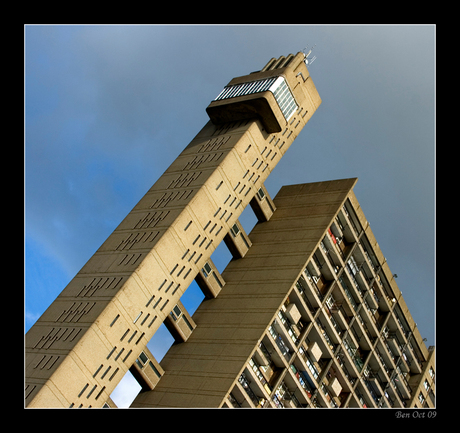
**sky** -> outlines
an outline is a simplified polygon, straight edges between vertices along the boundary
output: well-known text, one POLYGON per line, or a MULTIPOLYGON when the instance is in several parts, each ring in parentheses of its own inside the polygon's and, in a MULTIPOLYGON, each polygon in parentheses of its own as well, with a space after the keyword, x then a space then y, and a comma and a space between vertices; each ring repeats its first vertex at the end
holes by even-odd
MULTIPOLYGON (((435 29, 433 25, 362 26, 292 25, 170 26, 25 26, 25 107, 24 139, 25 205, 25 327, 27 331, 146 192, 208 121, 205 109, 231 79, 261 69, 270 58, 297 52, 314 45, 315 62, 308 68, 322 100, 322 104, 265 183, 270 195, 274 197, 282 185, 359 177, 354 190, 392 272, 398 274, 397 283, 427 346, 435 344, 435 29)), ((129 374, 112 395, 118 406, 127 406, 136 388, 129 374)), ((159 360, 173 341, 163 326, 149 344, 149 348, 159 360)), ((193 284, 181 299, 191 313, 202 300, 201 291, 193 284)), ((221 272, 231 257, 224 246, 218 248, 212 257, 221 272)), ((256 221, 246 210, 242 218, 247 232, 256 221)))

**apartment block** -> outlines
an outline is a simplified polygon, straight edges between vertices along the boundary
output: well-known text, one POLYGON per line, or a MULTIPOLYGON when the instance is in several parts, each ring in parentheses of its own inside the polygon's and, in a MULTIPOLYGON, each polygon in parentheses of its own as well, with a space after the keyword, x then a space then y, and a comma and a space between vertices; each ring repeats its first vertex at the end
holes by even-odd
POLYGON ((232 260, 218 278, 225 285, 217 298, 204 300, 193 316, 196 327, 187 342, 173 345, 161 361, 165 374, 153 390, 140 392, 132 407, 370 408, 435 407, 435 347, 427 349, 353 191, 357 179, 340 180, 282 187, 270 206, 276 208, 269 221, 259 222, 246 238, 251 245, 244 257, 232 260))

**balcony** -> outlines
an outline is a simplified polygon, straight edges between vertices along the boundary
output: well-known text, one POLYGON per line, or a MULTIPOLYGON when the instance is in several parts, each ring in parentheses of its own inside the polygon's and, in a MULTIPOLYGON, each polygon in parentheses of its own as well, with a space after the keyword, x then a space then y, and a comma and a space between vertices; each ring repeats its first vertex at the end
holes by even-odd
POLYGON ((349 282, 348 284, 346 278, 344 278, 344 274, 341 274, 343 275, 339 277, 339 281, 342 288, 352 308, 352 310, 357 311, 358 307, 358 304, 353 295, 349 287, 349 282))
MULTIPOLYGON (((314 260, 310 261, 304 271, 304 273, 309 284, 313 289, 314 293, 320 301, 315 301, 315 304, 320 305, 326 293, 329 288, 332 281, 333 277, 332 277, 331 281, 327 281, 325 277, 320 269, 328 268, 327 267, 324 262, 320 262, 318 257, 316 252, 313 257, 314 260)), ((330 272, 328 273, 332 276, 330 272)))
POLYGON ((421 374, 422 370, 422 364, 420 360, 413 347, 411 342, 409 342, 406 349, 406 353, 410 359, 409 366, 410 364, 410 370, 412 373, 421 374))
POLYGON ((296 286, 299 292, 302 296, 302 298, 309 308, 311 313, 314 314, 320 306, 322 300, 322 296, 313 280, 313 278, 307 267, 304 272, 305 276, 301 275, 299 279, 296 283, 296 286))
POLYGON ((310 292, 308 297, 307 293, 311 291, 308 285, 303 276, 301 276, 295 285, 297 290, 292 290, 289 295, 290 302, 295 304, 297 308, 300 313, 302 322, 306 324, 312 321, 312 318, 319 307, 314 307, 310 300, 309 296, 312 298, 313 295, 310 292))
POLYGON ((233 394, 231 391, 228 396, 228 400, 231 406, 231 407, 236 408, 241 408, 242 406, 241 404, 233 394))
POLYGON ((358 239, 362 231, 362 228, 351 204, 349 200, 347 200, 342 209, 344 214, 349 223, 353 229, 354 233, 355 234, 358 239))
POLYGON ((402 354, 403 345, 402 344, 399 340, 396 334, 397 333, 389 333, 386 339, 387 342, 392 352, 396 357, 400 357, 402 354))
POLYGON ((373 344, 378 336, 379 334, 379 326, 374 314, 367 306, 366 300, 364 300, 364 304, 366 308, 361 308, 360 312, 359 312, 362 325, 366 332, 368 337, 373 344))
MULTIPOLYGON (((258 361, 257 361, 256 357, 252 357, 249 361, 248 366, 244 371, 247 378, 251 377, 251 381, 257 383, 256 387, 259 388, 263 395, 263 389, 267 395, 265 397, 269 396, 272 390, 272 384, 267 380, 265 375, 263 371, 263 366, 259 365, 258 361)), ((260 395, 260 391, 258 394, 260 395)))
POLYGON ((269 394, 274 384, 276 382, 281 372, 284 368, 284 364, 278 360, 279 367, 272 358, 272 351, 273 353, 272 347, 268 348, 263 341, 259 343, 258 351, 257 349, 253 356, 255 364, 257 363, 260 371, 268 384, 269 392, 266 387, 266 389, 269 394))
MULTIPOLYGON (((340 261, 337 255, 335 254, 336 259, 339 264, 335 263, 334 259, 326 246, 323 241, 320 242, 320 246, 316 251, 313 256, 313 258, 318 267, 320 271, 319 277, 323 279, 326 286, 335 279, 335 275, 338 273, 342 266, 340 261)), ((319 288, 321 291, 322 289, 320 286, 319 288)))
POLYGON ((379 405, 381 397, 382 397, 382 392, 379 386, 378 387, 378 383, 377 379, 373 378, 369 378, 364 380, 366 386, 370 394, 376 405, 379 405))
POLYGON ((357 319, 350 328, 350 329, 360 348, 365 351, 369 351, 372 349, 375 338, 372 338, 369 331, 362 318, 359 312, 356 317, 357 319))
MULTIPOLYGON (((308 375, 314 378, 315 380, 318 379, 321 369, 319 362, 320 358, 315 358, 315 356, 322 356, 316 353, 315 343, 310 343, 308 349, 304 346, 299 347, 299 355, 297 359, 302 360, 301 365, 297 367, 300 371, 309 370, 308 375), (304 366, 307 366, 306 370, 304 366)), ((314 382, 311 382, 311 386, 316 390, 317 386, 314 382)))
MULTIPOLYGON (((305 332, 307 328, 306 326, 307 322, 303 320, 303 316, 297 307, 296 303, 292 301, 287 301, 285 305, 283 305, 281 309, 278 313, 278 320, 282 323, 284 327, 283 331, 286 338, 291 340, 294 345, 298 345, 300 341, 302 336, 305 332)), ((305 311, 303 311, 303 315, 309 318, 305 311)), ((294 300, 296 296, 290 296, 290 299, 294 300)), ((299 304, 300 310, 303 310, 302 306, 299 304)), ((293 349, 296 346, 292 346, 293 349)))
POLYGON ((412 390, 404 376, 401 374, 396 374, 392 381, 400 393, 400 397, 401 395, 403 399, 410 399, 412 390))
MULTIPOLYGON (((296 364, 291 364, 290 368, 291 376, 295 377, 297 384, 295 385, 300 385, 300 388, 305 395, 310 399, 316 389, 313 381, 310 377, 307 371, 297 360, 296 364)), ((284 380, 288 381, 288 375, 286 375, 284 380)), ((308 399, 305 399, 305 402, 308 403, 308 399)))
POLYGON ((281 382, 275 391, 272 397, 274 403, 277 408, 282 408, 284 407, 289 408, 293 408, 304 407, 295 395, 295 388, 292 392, 284 381, 281 382))
POLYGON ((359 384, 357 388, 355 389, 354 398, 351 399, 349 407, 368 408, 373 406, 373 404, 369 402, 373 402, 372 398, 368 392, 366 386, 362 384, 359 384))
POLYGON ((398 304, 395 308, 394 312, 394 316, 399 326, 398 332, 399 331, 403 333, 404 335, 403 339, 409 337, 411 333, 410 334, 409 328, 406 322, 401 316, 402 316, 402 311, 401 313, 398 304))
POLYGON ((389 376, 391 375, 391 371, 381 354, 377 347, 376 347, 369 361, 369 366, 372 370, 377 371, 378 371, 380 376, 383 376, 383 381, 388 382, 389 382, 389 376))
POLYGON ((368 303, 372 309, 378 309, 379 307, 379 298, 376 294, 373 288, 371 286, 368 291, 367 297, 365 298, 368 303))
MULTIPOLYGON (((351 224, 349 220, 349 216, 347 215, 348 211, 343 207, 339 212, 335 220, 336 229, 337 227, 342 233, 342 243, 345 243, 345 247, 344 250, 347 246, 351 246, 357 241, 356 236, 354 232, 354 229, 351 224)), ((333 227, 330 227, 335 235, 339 234, 338 232, 334 232, 333 227)), ((344 255, 346 255, 346 251, 344 251, 344 255)))
POLYGON ((336 249, 334 241, 336 239, 332 232, 327 232, 330 233, 325 236, 320 244, 322 250, 332 270, 337 274, 343 266, 342 257, 342 251, 336 249))
POLYGON ((348 388, 350 389, 357 379, 357 373, 353 367, 352 363, 349 357, 346 356, 344 350, 340 349, 336 356, 337 360, 344 377, 348 380, 349 384, 348 388))
MULTIPOLYGON (((306 371, 300 362, 296 359, 296 364, 291 364, 290 368, 287 373, 283 379, 286 385, 290 390, 295 390, 290 393, 295 396, 301 407, 309 407, 311 402, 310 400, 315 390, 314 386, 310 384, 304 376, 307 375, 306 371)), ((307 379, 310 381, 311 383, 311 379, 307 379)))
MULTIPOLYGON (((254 391, 248 379, 243 372, 238 379, 238 387, 244 391, 245 395, 244 397, 249 399, 252 403, 253 407, 259 408, 264 406, 267 400, 265 396, 258 390, 259 395, 254 391)), ((232 394, 235 395, 235 391, 232 391, 232 394)))
POLYGON ((283 328, 276 319, 269 327, 269 333, 272 339, 276 345, 280 353, 286 361, 289 361, 293 351, 289 346, 284 339, 280 334, 280 333, 283 328))
MULTIPOLYGON (((351 322, 351 318, 352 312, 347 313, 346 309, 344 307, 348 305, 343 302, 343 298, 340 302, 338 296, 340 296, 338 287, 337 285, 332 294, 326 302, 326 309, 333 317, 339 328, 343 330, 348 328, 348 327, 351 322)), ((341 335, 341 333, 336 329, 338 334, 341 335)))
POLYGON ((335 221, 328 230, 329 235, 332 241, 333 246, 335 250, 340 257, 343 262, 345 262, 346 258, 353 247, 354 243, 354 239, 353 235, 347 234, 347 228, 343 226, 338 216, 335 221))
POLYGON ((336 339, 340 342, 340 336, 342 336, 346 327, 346 322, 341 311, 336 306, 335 308, 336 303, 332 300, 329 304, 327 300, 324 310, 327 319, 331 324, 335 334, 337 335, 336 339))
POLYGON ((362 359, 362 355, 359 349, 350 341, 349 337, 347 337, 343 339, 343 345, 346 350, 346 351, 352 360, 358 372, 361 372, 362 369, 364 364, 364 360, 362 359))
POLYGON ((330 325, 328 321, 323 318, 321 322, 319 316, 316 320, 316 324, 317 324, 319 329, 329 348, 333 353, 338 346, 339 338, 337 334, 333 331, 334 327, 330 325))

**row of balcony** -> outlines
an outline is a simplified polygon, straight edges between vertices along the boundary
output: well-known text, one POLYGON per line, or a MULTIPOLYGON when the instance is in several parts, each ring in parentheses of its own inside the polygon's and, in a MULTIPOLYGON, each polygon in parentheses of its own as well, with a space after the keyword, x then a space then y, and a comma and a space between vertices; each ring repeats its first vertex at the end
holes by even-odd
POLYGON ((339 407, 345 405, 349 407, 402 407, 412 394, 406 378, 406 373, 418 371, 420 365, 409 341, 410 335, 407 325, 391 302, 389 286, 371 249, 358 221, 345 206, 340 212, 290 293, 287 301, 278 312, 261 343, 251 359, 229 397, 230 404, 236 407, 247 404, 257 407, 339 407), (386 335, 387 330, 392 330, 391 334, 386 335))

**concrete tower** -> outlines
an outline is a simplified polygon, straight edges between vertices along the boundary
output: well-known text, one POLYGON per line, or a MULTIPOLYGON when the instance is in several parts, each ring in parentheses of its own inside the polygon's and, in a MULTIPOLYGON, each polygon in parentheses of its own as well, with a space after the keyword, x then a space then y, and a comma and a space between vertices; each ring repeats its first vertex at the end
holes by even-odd
POLYGON ((110 394, 127 371, 131 370, 145 389, 153 389, 164 371, 145 346, 163 321, 178 341, 187 341, 196 325, 179 300, 195 278, 208 299, 217 297, 224 283, 209 257, 223 239, 235 258, 244 257, 251 243, 237 219, 249 203, 262 223, 269 219, 276 209, 262 184, 322 102, 307 69, 304 53, 271 59, 262 70, 231 80, 206 109, 210 120, 126 217, 26 334, 26 406, 31 407, 96 407, 111 406, 110 394))

